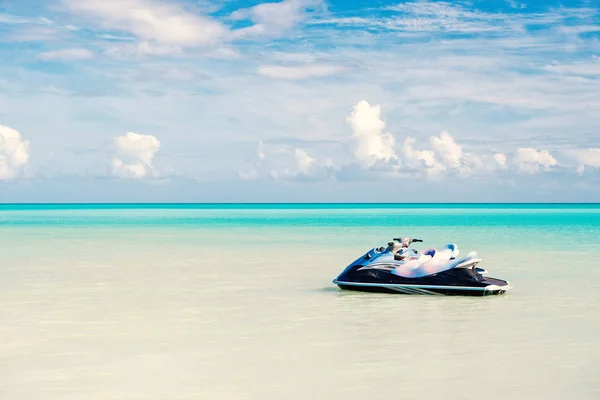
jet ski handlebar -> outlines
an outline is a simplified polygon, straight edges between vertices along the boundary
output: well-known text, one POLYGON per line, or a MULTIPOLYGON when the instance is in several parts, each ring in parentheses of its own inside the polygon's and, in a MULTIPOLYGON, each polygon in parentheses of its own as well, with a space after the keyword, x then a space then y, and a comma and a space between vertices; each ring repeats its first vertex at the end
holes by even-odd
POLYGON ((423 240, 414 238, 395 238, 392 240, 402 243, 409 243, 407 244, 418 242, 423 242, 423 240))

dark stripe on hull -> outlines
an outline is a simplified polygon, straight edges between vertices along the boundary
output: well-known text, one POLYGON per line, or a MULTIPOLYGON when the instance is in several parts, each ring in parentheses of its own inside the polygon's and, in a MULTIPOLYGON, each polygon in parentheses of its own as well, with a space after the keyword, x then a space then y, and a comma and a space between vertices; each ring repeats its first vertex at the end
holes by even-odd
MULTIPOLYGON (((425 287, 419 287, 434 294, 452 296, 477 296, 498 295, 503 294, 507 291, 505 289, 485 290, 478 289, 472 290, 444 288, 445 289, 437 288, 429 288, 425 287)), ((351 285, 337 284, 343 290, 380 293, 405 294, 418 294, 425 295, 428 293, 419 293, 415 291, 411 293, 411 288, 409 287, 404 291, 381 286, 369 286, 351 285)))

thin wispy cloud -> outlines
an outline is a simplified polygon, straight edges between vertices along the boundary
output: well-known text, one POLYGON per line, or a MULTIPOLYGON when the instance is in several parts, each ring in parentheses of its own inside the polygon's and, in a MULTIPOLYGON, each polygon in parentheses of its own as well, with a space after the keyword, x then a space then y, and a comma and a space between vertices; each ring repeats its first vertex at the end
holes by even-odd
POLYGON ((283 79, 305 79, 326 76, 336 74, 343 71, 343 67, 334 65, 318 64, 307 64, 305 65, 286 66, 270 65, 263 65, 258 68, 258 73, 265 76, 283 79))
POLYGON ((34 20, 29 18, 12 15, 8 14, 0 13, 0 23, 3 24, 21 24, 36 23, 42 22, 39 20, 34 20))
POLYGON ((379 15, 366 17, 359 16, 329 17, 314 20, 309 23, 320 25, 348 26, 373 30, 381 32, 404 32, 408 34, 450 34, 455 33, 467 35, 473 35, 494 37, 527 35, 529 27, 534 27, 538 29, 551 29, 557 32, 575 34, 597 31, 594 25, 580 25, 593 21, 599 15, 598 8, 588 7, 571 8, 567 7, 551 7, 545 12, 525 12, 524 7, 522 12, 512 12, 484 11, 473 9, 469 3, 463 2, 428 1, 409 1, 386 7, 381 7, 379 15))
POLYGON ((266 2, 249 8, 239 9, 233 12, 230 17, 232 20, 239 21, 247 20, 253 22, 250 26, 237 29, 231 33, 236 38, 246 38, 266 36, 278 36, 284 34, 286 31, 308 19, 312 13, 324 10, 326 4, 324 0, 284 0, 276 2, 266 2))
POLYGON ((72 49, 64 49, 52 51, 44 52, 39 54, 39 58, 43 60, 83 60, 92 58, 95 54, 91 51, 86 49, 78 48, 74 48, 72 49))
POLYGON ((69 12, 87 19, 94 26, 113 32, 129 33, 147 46, 180 47, 190 47, 212 45, 227 33, 227 28, 219 22, 209 17, 188 12, 180 4, 148 0, 61 0, 63 4, 69 12))

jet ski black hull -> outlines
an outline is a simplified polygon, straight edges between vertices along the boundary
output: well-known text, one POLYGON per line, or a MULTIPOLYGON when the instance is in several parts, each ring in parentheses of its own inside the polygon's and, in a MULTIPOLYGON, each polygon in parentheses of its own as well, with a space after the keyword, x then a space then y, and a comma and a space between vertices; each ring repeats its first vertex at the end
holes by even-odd
POLYGON ((473 289, 446 287, 440 287, 408 285, 372 285, 374 286, 359 284, 344 284, 344 282, 334 281, 341 289, 354 291, 383 293, 402 294, 442 295, 453 296, 483 296, 504 294, 507 289, 505 288, 481 289, 473 289))
POLYGON ((504 294, 510 287, 509 282, 494 278, 484 277, 473 269, 453 269, 429 276, 420 278, 404 278, 393 274, 389 271, 377 269, 359 269, 363 266, 358 265, 352 267, 345 271, 333 281, 337 285, 344 290, 386 293, 405 294, 442 295, 481 296, 504 294))

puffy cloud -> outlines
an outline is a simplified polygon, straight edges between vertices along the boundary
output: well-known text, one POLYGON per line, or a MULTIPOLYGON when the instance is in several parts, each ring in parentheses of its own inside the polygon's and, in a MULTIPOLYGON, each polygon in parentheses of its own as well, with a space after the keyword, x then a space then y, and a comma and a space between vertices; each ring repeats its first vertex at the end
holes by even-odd
POLYGON ((589 148, 587 149, 583 149, 571 150, 566 152, 566 156, 574 161, 577 165, 576 173, 582 174, 585 170, 586 167, 600 168, 600 148, 589 148))
POLYGON ((307 173, 315 162, 314 158, 310 157, 306 151, 304 150, 299 149, 295 149, 295 159, 299 169, 301 173, 307 173))
POLYGON ((466 153, 463 149, 448 132, 442 131, 438 137, 434 136, 430 137, 429 142, 432 150, 417 150, 412 146, 416 143, 415 139, 410 137, 405 140, 403 151, 407 164, 424 172, 426 176, 434 178, 444 174, 458 174, 462 176, 468 176, 488 173, 502 167, 502 162, 506 163, 506 157, 501 153, 497 153, 492 156, 483 154, 466 153))
POLYGON ((463 155, 462 147, 455 142, 453 137, 444 131, 445 132, 441 132, 440 137, 431 137, 430 142, 433 148, 441 158, 441 162, 447 167, 454 168, 460 168, 463 155))
POLYGON ((492 155, 465 152, 463 149, 447 131, 442 131, 439 137, 431 137, 430 142, 439 159, 439 169, 442 170, 454 171, 463 176, 481 175, 505 168, 506 164, 506 156, 502 153, 495 153, 492 155))
POLYGON ((581 165, 584 165, 596 167, 600 167, 600 148, 589 148, 585 149, 579 150, 574 153, 577 160, 581 165))
POLYGON ((56 60, 83 60, 88 59, 94 57, 94 53, 89 50, 81 48, 73 48, 71 49, 64 49, 45 52, 38 55, 40 59, 49 61, 56 60))
POLYGON ((493 156, 493 157, 497 164, 500 168, 505 168, 507 164, 507 158, 505 154, 501 153, 495 153, 493 156))
POLYGON ((179 46, 186 47, 212 44, 227 33, 227 29, 220 23, 208 17, 190 13, 181 6, 155 0, 62 0, 63 3, 71 12, 85 16, 96 22, 102 28, 130 33, 140 40, 168 46, 179 46))
MULTIPOLYGON (((412 137, 405 137, 402 146, 397 146, 394 136, 385 131, 386 125, 381 116, 381 109, 379 105, 371 105, 365 100, 356 103, 346 120, 351 129, 354 142, 353 160, 335 167, 331 161, 319 162, 305 151, 292 145, 268 144, 259 143, 252 168, 239 174, 242 179, 256 179, 265 174, 276 180, 336 179, 341 180, 375 180, 381 178, 415 178, 422 177, 435 180, 445 176, 482 177, 502 171, 504 176, 508 173, 522 172, 532 174, 550 170, 556 167, 568 168, 561 164, 546 150, 539 150, 532 148, 519 148, 508 155, 503 152, 467 151, 445 130, 437 136, 431 136, 427 142, 419 146, 416 139, 412 137)), ((578 167, 576 172, 583 173, 585 166, 600 167, 600 149, 585 149, 570 152, 578 167)))
POLYGON ((352 129, 355 140, 355 157, 362 167, 376 169, 383 173, 395 173, 399 176, 405 176, 410 170, 413 175, 421 173, 428 177, 435 178, 444 173, 456 173, 467 176, 476 173, 482 173, 498 168, 498 161, 491 156, 466 153, 463 149, 447 131, 441 132, 439 136, 432 136, 429 140, 430 149, 417 149, 416 144, 416 139, 411 137, 405 139, 399 156, 396 151, 396 140, 390 133, 385 132, 385 123, 381 118, 381 110, 379 105, 373 106, 363 100, 355 105, 347 120, 352 129))
MULTIPOLYGON (((362 101, 355 105, 347 120, 351 127, 356 141, 355 156, 360 165, 377 173, 402 177, 423 175, 428 178, 436 179, 444 175, 481 176, 507 169, 511 166, 513 170, 533 174, 560 166, 556 159, 546 150, 539 151, 532 148, 519 148, 510 159, 503 153, 498 152, 489 154, 478 152, 466 152, 460 144, 445 130, 438 136, 429 137, 429 146, 417 146, 416 138, 408 137, 404 139, 402 148, 397 153, 395 138, 388 133, 384 133, 385 123, 381 118, 380 106, 370 106, 368 102, 362 101)), ((583 171, 585 165, 600 166, 600 149, 588 149, 575 153, 579 166, 579 173, 583 171)))
POLYGON ((406 159, 407 164, 415 168, 424 170, 427 175, 437 175, 445 169, 442 165, 437 162, 434 151, 428 150, 417 150, 412 146, 416 143, 416 139, 409 137, 404 140, 403 154, 406 159))
POLYGON ((532 148, 519 148, 511 158, 510 163, 505 153, 483 154, 465 152, 452 136, 446 132, 442 132, 439 137, 430 137, 430 143, 433 150, 416 150, 413 146, 416 140, 410 137, 405 140, 403 152, 407 165, 420 169, 429 177, 437 177, 443 174, 458 174, 462 176, 474 176, 487 174, 513 167, 517 171, 531 174, 549 170, 553 167, 559 166, 557 160, 546 150, 539 151, 532 148))
POLYGON ((523 172, 528 173, 536 173, 542 170, 549 170, 551 167, 558 166, 557 160, 546 150, 539 151, 533 148, 518 148, 514 158, 514 163, 517 168, 523 172))
POLYGON ((394 138, 390 133, 384 132, 385 127, 385 123, 381 118, 381 109, 379 105, 371 106, 367 101, 363 100, 355 105, 352 110, 346 121, 351 127, 355 141, 354 155, 363 166, 370 167, 380 160, 389 161, 397 158, 394 150, 395 142, 394 138))
POLYGON ((29 142, 22 139, 18 131, 9 127, 0 125, 0 180, 14 179, 27 164, 29 160, 29 142))
POLYGON ((234 37, 260 36, 279 35, 288 29, 298 24, 307 18, 309 11, 314 11, 324 9, 325 5, 324 0, 284 0, 279 2, 263 3, 250 8, 237 10, 230 15, 233 20, 249 20, 255 23, 251 26, 233 31, 234 37))
POLYGON ((333 65, 305 64, 307 65, 295 66, 269 66, 267 65, 258 67, 258 73, 265 76, 283 79, 304 79, 316 77, 321 77, 337 73, 343 69, 338 66, 333 65))
POLYGON ((124 178, 144 178, 150 175, 156 175, 152 163, 155 153, 160 149, 160 143, 157 138, 151 135, 138 134, 133 132, 128 132, 126 135, 118 137, 116 141, 117 153, 119 154, 112 160, 112 171, 113 175, 124 178))
POLYGON ((330 159, 320 163, 305 150, 286 145, 259 142, 256 151, 255 156, 251 162, 251 168, 238 172, 239 178, 246 180, 255 180, 261 177, 267 177, 274 180, 287 181, 293 181, 324 180, 332 177, 333 173, 333 168, 330 159))

